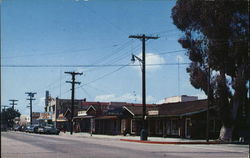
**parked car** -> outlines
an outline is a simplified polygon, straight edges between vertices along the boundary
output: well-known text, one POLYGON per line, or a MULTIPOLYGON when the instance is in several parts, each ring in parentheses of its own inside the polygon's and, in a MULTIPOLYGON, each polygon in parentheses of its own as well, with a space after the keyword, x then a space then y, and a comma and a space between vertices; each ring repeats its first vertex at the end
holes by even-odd
POLYGON ((14 131, 21 131, 22 126, 16 126, 14 129, 14 131))
POLYGON ((44 134, 45 133, 44 128, 43 126, 39 126, 37 129, 37 133, 44 134))
POLYGON ((34 127, 36 126, 31 125, 27 126, 26 130, 25 131, 25 132, 32 133, 34 132, 34 127))
POLYGON ((42 131, 46 134, 54 134, 59 135, 60 131, 60 130, 54 127, 50 126, 45 126, 43 130, 45 131, 42 131))
POLYGON ((39 128, 44 128, 40 125, 34 125, 34 133, 39 133, 39 128))
POLYGON ((29 132, 31 127, 32 126, 28 125, 25 130, 25 132, 29 132))
POLYGON ((21 126, 20 131, 25 132, 26 130, 26 126, 21 126))

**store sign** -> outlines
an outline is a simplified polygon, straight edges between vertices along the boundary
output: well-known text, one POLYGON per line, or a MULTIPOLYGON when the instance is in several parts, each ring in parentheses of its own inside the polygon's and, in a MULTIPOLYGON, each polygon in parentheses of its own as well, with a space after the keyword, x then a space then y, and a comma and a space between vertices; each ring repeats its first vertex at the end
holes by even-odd
POLYGON ((159 111, 157 110, 150 110, 152 111, 148 111, 148 115, 158 115, 159 113, 159 111))
POLYGON ((87 115, 86 111, 78 111, 78 116, 86 116, 87 115))

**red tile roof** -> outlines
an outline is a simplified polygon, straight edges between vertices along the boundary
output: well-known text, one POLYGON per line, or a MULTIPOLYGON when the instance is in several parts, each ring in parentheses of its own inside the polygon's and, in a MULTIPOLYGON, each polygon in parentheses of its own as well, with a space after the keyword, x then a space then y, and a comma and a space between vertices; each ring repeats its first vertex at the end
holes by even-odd
POLYGON ((159 115, 170 115, 168 116, 177 115, 183 115, 185 114, 199 112, 208 110, 207 109, 207 100, 197 100, 195 101, 182 102, 174 103, 161 104, 159 107, 159 115))
MULTIPOLYGON (((157 104, 159 105, 149 106, 147 104, 146 112, 147 110, 147 115, 149 111, 158 111, 158 117, 159 115, 164 116, 177 116, 189 114, 202 112, 207 110, 207 100, 197 100, 195 101, 183 102, 173 103, 157 104)), ((133 106, 129 105, 128 107, 127 105, 123 107, 134 115, 142 115, 142 106, 133 106)))

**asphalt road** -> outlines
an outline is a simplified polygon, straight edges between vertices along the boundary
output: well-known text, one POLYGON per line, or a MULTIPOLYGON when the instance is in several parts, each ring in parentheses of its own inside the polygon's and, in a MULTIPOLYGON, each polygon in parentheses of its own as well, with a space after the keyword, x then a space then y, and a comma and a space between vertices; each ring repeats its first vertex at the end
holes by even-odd
POLYGON ((129 142, 125 142, 115 139, 107 139, 67 136, 58 136, 33 134, 17 132, 1 132, 1 157, 4 158, 195 158, 193 157, 201 158, 212 158, 216 157, 223 158, 249 158, 249 145, 234 145, 230 144, 210 145, 172 145, 162 144, 164 145, 156 144, 145 144, 129 142))

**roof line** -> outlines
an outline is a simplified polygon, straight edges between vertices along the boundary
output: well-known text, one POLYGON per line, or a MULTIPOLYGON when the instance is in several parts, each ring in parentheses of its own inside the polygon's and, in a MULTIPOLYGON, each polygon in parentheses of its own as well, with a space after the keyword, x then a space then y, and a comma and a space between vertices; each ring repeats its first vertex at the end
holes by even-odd
POLYGON ((96 112, 96 110, 92 104, 86 111, 86 114, 90 108, 93 108, 96 112))
POLYGON ((122 106, 124 107, 122 108, 126 110, 134 116, 135 116, 135 114, 129 110, 126 106, 122 106))
POLYGON ((179 116, 186 116, 199 113, 206 111, 207 111, 207 109, 203 109, 203 110, 192 112, 182 114, 179 116))
POLYGON ((65 118, 68 111, 71 113, 71 109, 70 111, 69 107, 63 115, 65 118))

